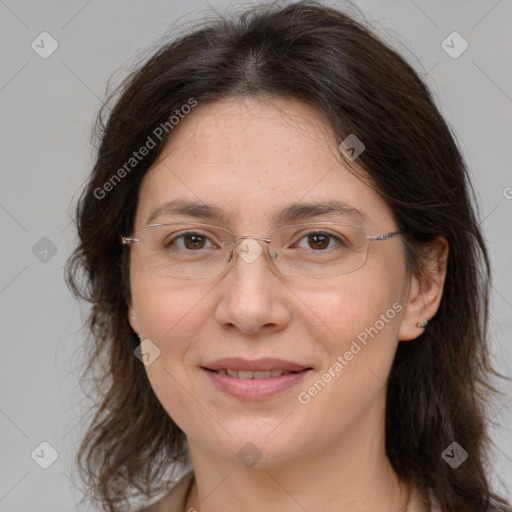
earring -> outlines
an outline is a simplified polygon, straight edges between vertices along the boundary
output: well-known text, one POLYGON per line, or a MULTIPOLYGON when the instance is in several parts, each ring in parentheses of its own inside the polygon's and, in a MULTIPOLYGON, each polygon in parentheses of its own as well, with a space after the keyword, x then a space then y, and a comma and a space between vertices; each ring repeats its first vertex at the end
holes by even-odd
POLYGON ((422 321, 418 323, 417 322, 417 327, 421 328, 425 328, 427 325, 429 320, 427 319, 422 321))
MULTIPOLYGON (((136 319, 135 315, 131 315, 131 319, 133 320, 137 320, 136 319)), ((140 338, 141 338, 141 334, 140 333, 136 333, 136 335, 140 338)))

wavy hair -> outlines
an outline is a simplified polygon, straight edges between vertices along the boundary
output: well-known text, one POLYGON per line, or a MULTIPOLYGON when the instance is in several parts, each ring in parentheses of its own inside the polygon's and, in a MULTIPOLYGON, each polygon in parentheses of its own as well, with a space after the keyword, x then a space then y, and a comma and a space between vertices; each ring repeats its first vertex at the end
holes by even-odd
POLYGON ((173 132, 169 129, 146 156, 114 182, 113 176, 153 134, 192 98, 200 105, 226 98, 282 96, 306 102, 324 115, 338 141, 354 133, 367 146, 356 162, 369 174, 373 188, 386 199, 405 235, 406 263, 411 275, 428 271, 424 248, 439 235, 446 238, 450 246, 443 296, 437 313, 419 339, 399 345, 388 381, 386 419, 386 452, 397 475, 425 490, 432 489, 444 512, 510 511, 507 502, 492 492, 488 479, 489 439, 487 433, 487 406, 494 391, 491 378, 498 375, 491 366, 487 343, 488 301, 490 282, 489 259, 477 218, 475 202, 465 163, 452 133, 440 113, 429 90, 406 60, 354 17, 317 2, 305 1, 282 6, 261 4, 229 19, 220 16, 160 45, 107 100, 98 115, 96 127, 99 142, 95 165, 77 206, 76 217, 79 244, 67 262, 66 277, 75 295, 92 303, 87 325, 91 340, 86 376, 91 374, 99 402, 78 454, 79 468, 94 497, 110 512, 126 510, 128 497, 165 491, 170 466, 188 461, 186 437, 161 406, 148 381, 143 365, 132 355, 140 340, 128 324, 128 307, 130 303, 129 254, 120 244, 120 235, 132 232, 140 182, 173 132), (441 453, 455 440, 469 453, 469 458, 455 471, 441 457, 441 453))

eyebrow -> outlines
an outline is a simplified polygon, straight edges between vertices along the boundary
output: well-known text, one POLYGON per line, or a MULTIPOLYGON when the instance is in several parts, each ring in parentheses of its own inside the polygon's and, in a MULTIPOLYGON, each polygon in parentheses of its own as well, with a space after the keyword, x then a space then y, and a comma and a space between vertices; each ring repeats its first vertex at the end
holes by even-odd
MULTIPOLYGON (((310 203, 294 203, 287 205, 282 209, 271 214, 270 219, 274 224, 277 224, 299 220, 316 217, 322 215, 339 215, 358 220, 364 220, 368 218, 362 211, 340 200, 329 200, 324 202, 310 203)), ((163 204, 154 210, 147 219, 146 224, 149 224, 156 218, 163 215, 187 217, 193 217, 197 219, 214 220, 222 220, 225 216, 225 211, 216 206, 200 202, 191 201, 180 199, 174 199, 163 204)))

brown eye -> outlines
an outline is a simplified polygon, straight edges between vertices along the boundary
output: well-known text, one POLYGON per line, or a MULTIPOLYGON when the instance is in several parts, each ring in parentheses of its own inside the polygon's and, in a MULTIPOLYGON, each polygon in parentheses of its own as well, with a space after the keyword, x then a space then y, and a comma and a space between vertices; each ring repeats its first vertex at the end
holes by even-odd
POLYGON ((166 240, 163 245, 166 250, 198 251, 198 250, 211 248, 216 246, 211 241, 208 236, 198 232, 182 232, 169 236, 166 240))
POLYGON ((195 249, 199 249, 203 248, 206 242, 206 237, 196 234, 189 234, 191 235, 186 235, 182 237, 184 241, 184 246, 188 249, 194 250, 195 249))
POLYGON ((308 235, 308 245, 313 249, 326 249, 329 245, 330 239, 330 235, 324 234, 314 234, 308 235))
POLYGON ((296 247, 302 249, 307 249, 316 252, 321 252, 337 248, 341 248, 346 246, 344 239, 331 233, 319 231, 315 232, 314 231, 305 234, 293 245, 296 247))

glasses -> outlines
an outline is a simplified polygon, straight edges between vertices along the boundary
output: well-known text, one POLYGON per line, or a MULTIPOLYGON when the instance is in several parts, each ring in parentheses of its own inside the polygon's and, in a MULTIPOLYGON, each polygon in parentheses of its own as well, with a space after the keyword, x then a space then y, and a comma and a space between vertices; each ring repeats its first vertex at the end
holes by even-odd
POLYGON ((222 227, 198 223, 171 223, 151 224, 144 227, 133 237, 120 237, 124 245, 138 245, 138 253, 143 267, 156 276, 175 279, 198 279, 216 276, 225 271, 236 259, 237 254, 248 263, 254 262, 263 251, 261 242, 265 242, 268 259, 278 271, 284 275, 303 278, 329 278, 351 273, 363 267, 367 261, 370 241, 385 241, 405 231, 400 230, 380 235, 368 236, 360 226, 331 222, 318 222, 314 223, 292 225, 276 229, 269 233, 268 238, 252 236, 239 236, 222 227))

